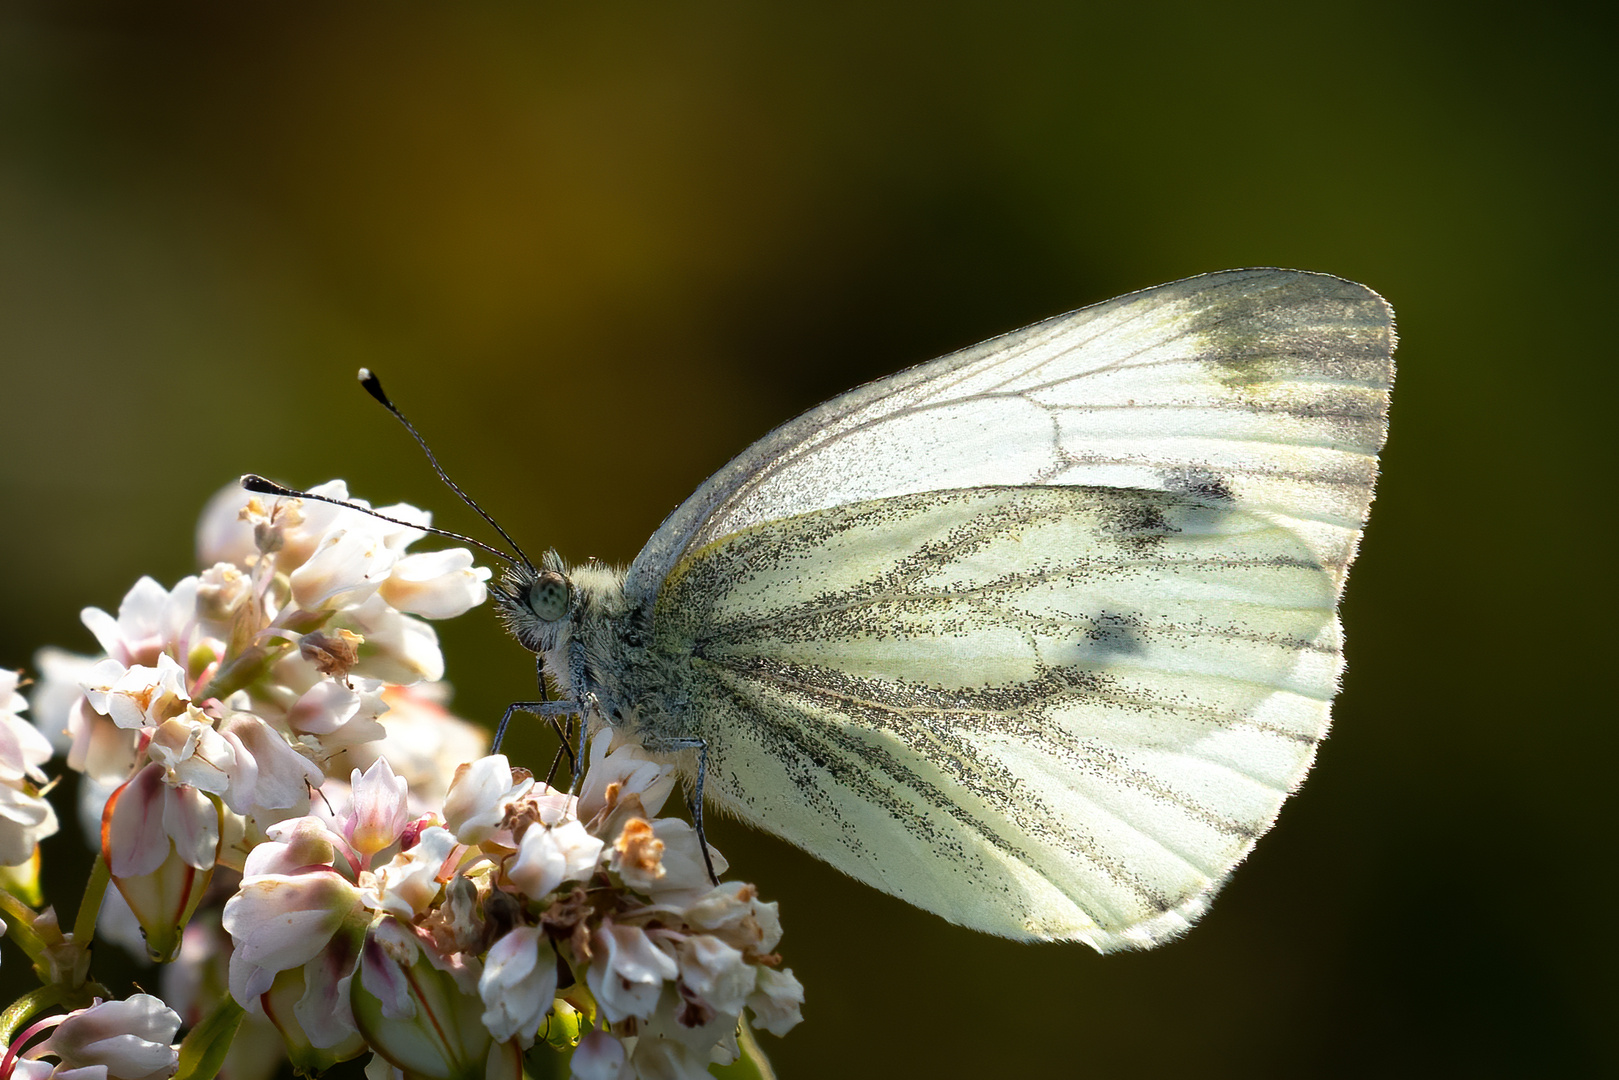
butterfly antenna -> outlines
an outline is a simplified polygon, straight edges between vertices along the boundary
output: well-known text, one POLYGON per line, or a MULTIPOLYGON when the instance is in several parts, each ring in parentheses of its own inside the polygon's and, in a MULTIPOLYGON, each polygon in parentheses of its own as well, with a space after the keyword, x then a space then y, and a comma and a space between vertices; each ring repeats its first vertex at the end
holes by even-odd
POLYGON ((256 474, 246 474, 240 478, 240 485, 250 492, 278 497, 314 500, 346 508, 394 524, 449 538, 475 546, 508 563, 514 562, 510 554, 474 538, 462 534, 428 525, 405 521, 348 501, 283 486, 256 474))
POLYGON ((449 476, 441 466, 424 438, 385 393, 376 375, 367 368, 362 367, 358 373, 359 381, 365 390, 400 422, 423 450, 437 476, 469 507, 487 522, 506 542, 526 567, 533 571, 533 564, 513 538, 456 483, 449 476))

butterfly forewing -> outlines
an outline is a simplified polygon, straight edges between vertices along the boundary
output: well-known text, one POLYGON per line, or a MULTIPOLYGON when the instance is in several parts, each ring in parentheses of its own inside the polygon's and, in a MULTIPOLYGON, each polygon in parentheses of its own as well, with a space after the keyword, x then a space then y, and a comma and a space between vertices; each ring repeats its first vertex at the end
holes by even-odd
POLYGON ((1371 289, 1330 276, 1282 270, 1242 270, 1211 274, 1139 292, 1043 322, 848 392, 772 432, 715 474, 663 523, 629 570, 629 594, 651 596, 682 554, 752 524, 857 501, 925 491, 987 485, 1090 485, 1223 494, 1290 520, 1328 565, 1347 566, 1368 507, 1384 432, 1394 341, 1391 310, 1371 289))
POLYGON ((773 432, 715 475, 668 519, 628 571, 628 597, 652 610, 653 646, 683 685, 662 688, 685 711, 680 729, 708 744, 708 798, 861 879, 965 925, 1017 937, 1082 939, 1100 948, 1153 944, 1185 928, 1303 777, 1325 728, 1342 661, 1335 607, 1371 496, 1392 374, 1393 327, 1386 303, 1364 287, 1322 275, 1259 269, 1192 278, 1060 317, 855 390, 773 432))

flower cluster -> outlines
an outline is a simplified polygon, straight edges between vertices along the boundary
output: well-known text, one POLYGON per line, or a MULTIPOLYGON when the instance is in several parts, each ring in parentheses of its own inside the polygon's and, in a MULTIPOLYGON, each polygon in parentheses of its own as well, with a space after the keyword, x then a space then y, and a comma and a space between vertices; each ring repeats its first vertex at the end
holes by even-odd
MULTIPOLYGON (((180 946, 180 931, 201 901, 216 864, 239 868, 247 851, 275 821, 304 814, 335 760, 384 738, 387 685, 439 679, 444 669, 434 632, 417 615, 446 618, 484 602, 488 569, 474 567, 468 550, 406 555, 406 547, 427 533, 328 503, 300 500, 261 501, 233 488, 214 499, 199 531, 199 549, 209 568, 167 590, 145 577, 126 595, 116 617, 91 607, 81 615, 106 655, 88 659, 46 649, 38 659, 45 678, 36 698, 37 723, 60 741, 69 767, 82 773, 80 816, 98 835, 117 888, 134 913, 153 959, 172 960, 180 946)), ((389 517, 427 525, 427 515, 407 505, 387 508, 389 517)), ((313 493, 345 500, 346 488, 333 481, 313 493)))
MULTIPOLYGON (((710 880, 726 866, 685 821, 657 816, 677 780, 675 767, 599 729, 576 797, 486 754, 484 734, 445 712, 444 663, 428 619, 455 616, 484 601, 488 573, 463 549, 410 555, 428 516, 408 505, 382 509, 394 522, 319 501, 251 497, 233 488, 212 501, 198 533, 204 571, 167 589, 143 577, 113 616, 92 607, 81 616, 104 650, 94 658, 43 649, 29 726, 17 674, 0 671, 0 863, 0 903, 54 1000, 82 1008, 0 1035, 12 1044, 0 1076, 79 1075, 82 1045, 123 1045, 133 1056, 94 1075, 167 1077, 178 1066, 172 1039, 184 1016, 216 1074, 240 1080, 269 1076, 284 1057, 306 1075, 372 1051, 371 1076, 520 1076, 525 1052, 568 1051, 576 1078, 696 1077, 737 1058, 740 1019, 779 1035, 798 1022, 802 989, 774 952, 781 935, 775 905, 760 903, 752 886, 710 880), (37 866, 39 840, 57 830, 45 771, 53 746, 80 775, 78 813, 106 871, 92 882, 73 933, 59 928, 53 910, 34 911, 15 871, 37 866), (118 1003, 88 977, 88 938, 98 906, 101 933, 166 964, 162 1001, 140 994, 118 1003)), ((333 481, 312 493, 346 501, 344 484, 333 481)))
POLYGON ((353 776, 351 802, 340 810, 280 822, 248 857, 240 889, 225 907, 222 927, 233 938, 228 985, 237 1002, 309 1037, 293 1063, 314 1072, 363 1044, 399 1067, 434 1075, 518 1076, 521 1058, 551 1022, 567 1043, 578 1040, 572 1064, 576 1077, 700 1077, 738 1057, 737 1025, 745 1006, 758 1026, 781 1035, 798 1022, 802 988, 773 952, 782 935, 774 904, 760 903, 751 885, 710 883, 695 831, 684 821, 654 817, 674 784, 673 771, 628 744, 609 752, 610 730, 595 739, 584 787, 577 798, 538 782, 496 754, 460 767, 439 815, 412 816, 406 786, 384 760, 353 776), (454 1029, 457 1039, 424 1038, 424 1033, 454 1029))

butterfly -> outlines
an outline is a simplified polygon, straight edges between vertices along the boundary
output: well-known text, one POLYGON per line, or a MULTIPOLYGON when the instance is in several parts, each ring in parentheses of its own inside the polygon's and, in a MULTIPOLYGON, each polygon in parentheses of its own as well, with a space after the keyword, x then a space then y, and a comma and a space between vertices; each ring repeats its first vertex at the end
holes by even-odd
POLYGON ((1344 662, 1337 606, 1366 519, 1386 431, 1395 339, 1391 307, 1366 287, 1324 274, 1253 268, 1196 276, 1058 316, 852 390, 774 430, 718 471, 667 518, 627 569, 516 560, 492 593, 505 622, 562 698, 512 707, 553 716, 571 713, 678 759, 695 773, 698 827, 704 802, 791 842, 857 879, 959 924, 1012 938, 1083 941, 1100 950, 1157 945, 1188 928, 1301 783, 1325 734, 1344 662))

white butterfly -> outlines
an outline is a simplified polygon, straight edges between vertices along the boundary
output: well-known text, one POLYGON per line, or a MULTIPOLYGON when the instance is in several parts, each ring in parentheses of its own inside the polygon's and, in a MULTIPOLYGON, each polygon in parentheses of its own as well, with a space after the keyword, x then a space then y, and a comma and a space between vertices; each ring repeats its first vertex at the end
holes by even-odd
POLYGON ((495 592, 505 620, 566 698, 528 711, 583 714, 698 768, 698 789, 716 806, 794 843, 856 878, 967 927, 1017 938, 1083 940, 1100 950, 1158 944, 1187 928, 1302 780, 1326 731, 1343 659, 1336 607, 1368 510, 1385 430, 1395 338, 1390 307, 1366 287, 1325 275, 1262 268, 1210 274, 1139 292, 1034 325, 846 393, 767 435, 717 473, 670 515, 627 570, 518 565, 495 592))

